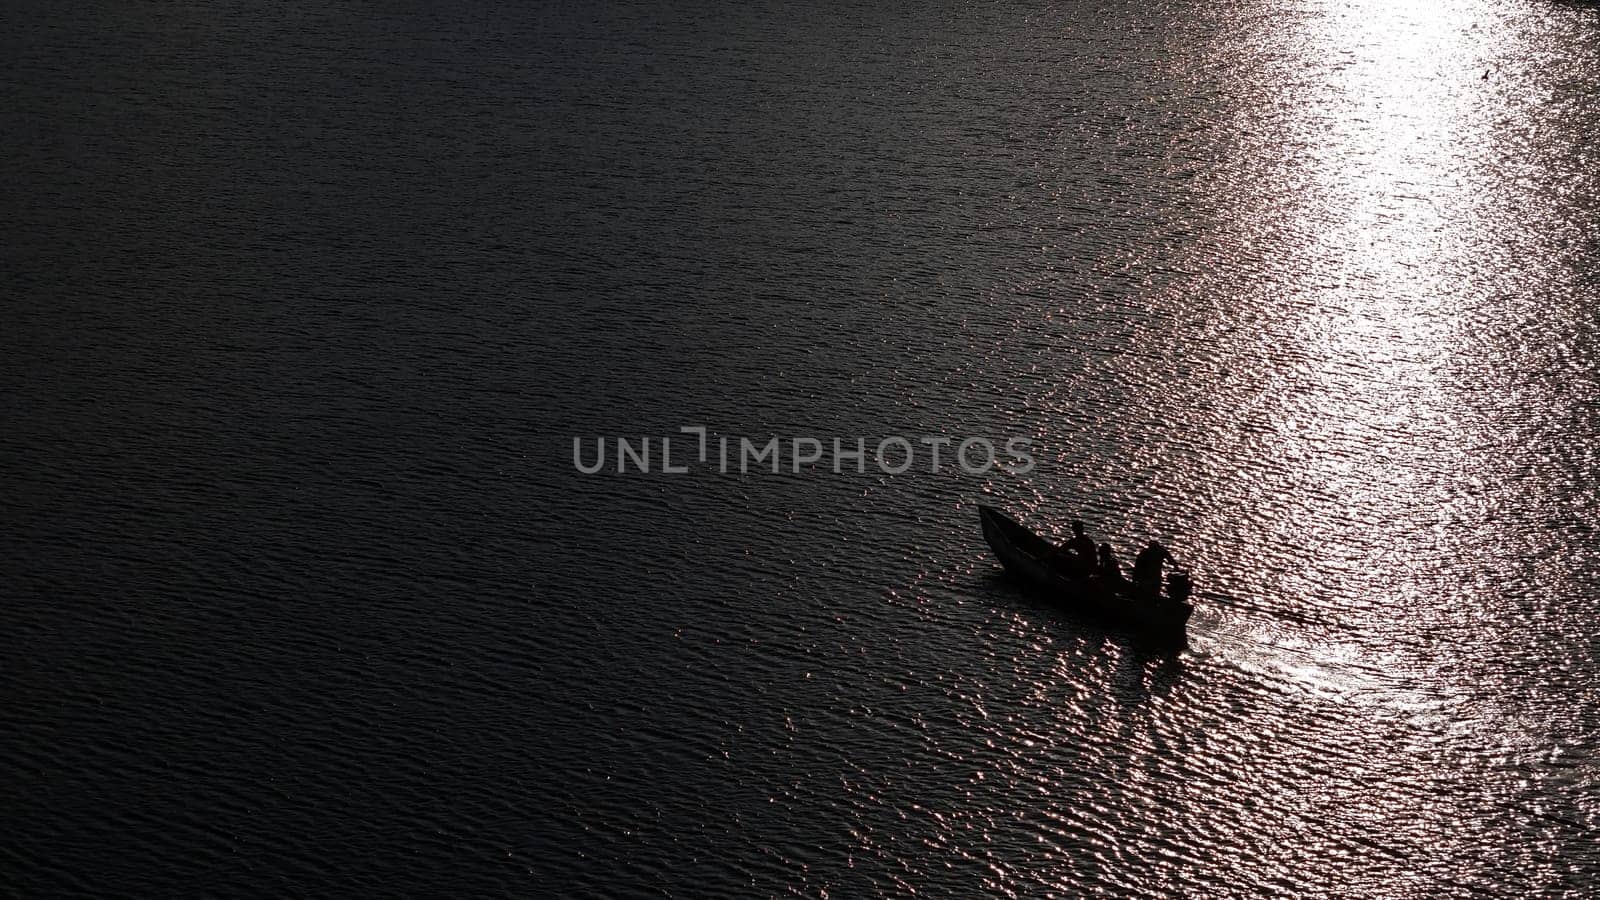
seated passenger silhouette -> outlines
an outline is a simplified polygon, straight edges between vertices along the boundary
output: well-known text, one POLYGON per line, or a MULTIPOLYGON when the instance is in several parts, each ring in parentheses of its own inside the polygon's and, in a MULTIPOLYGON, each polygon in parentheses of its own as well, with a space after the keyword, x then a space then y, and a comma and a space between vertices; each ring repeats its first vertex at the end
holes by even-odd
POLYGON ((1162 568, 1163 563, 1173 560, 1170 554, 1158 541, 1151 541, 1137 556, 1134 563, 1133 578, 1134 583, 1149 592, 1160 592, 1162 568))
POLYGON ((1119 562, 1116 560, 1113 549, 1109 543, 1100 543, 1098 551, 1098 559, 1097 572, 1102 577, 1115 582, 1123 580, 1119 562))
POLYGON ((1070 557, 1072 566, 1079 572, 1086 575, 1091 573, 1095 570, 1096 550, 1096 544, 1086 535, 1083 523, 1075 520, 1071 524, 1073 536, 1066 544, 1066 550, 1070 557))

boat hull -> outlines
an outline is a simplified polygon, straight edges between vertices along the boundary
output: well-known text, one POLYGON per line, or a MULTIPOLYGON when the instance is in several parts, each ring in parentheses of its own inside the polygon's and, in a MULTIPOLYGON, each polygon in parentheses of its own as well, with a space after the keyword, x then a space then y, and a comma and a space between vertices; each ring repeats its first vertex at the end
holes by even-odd
POLYGON ((1072 577, 1051 562, 1057 550, 1050 541, 993 507, 979 506, 984 537, 1008 574, 1067 608, 1092 616, 1153 640, 1181 644, 1186 641, 1186 624, 1193 611, 1192 603, 1172 601, 1159 595, 1141 597, 1127 581, 1099 576, 1072 577))

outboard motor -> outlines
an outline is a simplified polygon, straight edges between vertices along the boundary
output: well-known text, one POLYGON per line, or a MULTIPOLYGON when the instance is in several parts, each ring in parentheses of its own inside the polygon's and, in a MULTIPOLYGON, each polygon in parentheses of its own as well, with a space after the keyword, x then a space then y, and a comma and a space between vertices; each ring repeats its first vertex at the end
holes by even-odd
POLYGON ((1175 570, 1169 573, 1167 580, 1167 594, 1170 601, 1174 603, 1185 603, 1192 593, 1192 580, 1186 571, 1175 570))

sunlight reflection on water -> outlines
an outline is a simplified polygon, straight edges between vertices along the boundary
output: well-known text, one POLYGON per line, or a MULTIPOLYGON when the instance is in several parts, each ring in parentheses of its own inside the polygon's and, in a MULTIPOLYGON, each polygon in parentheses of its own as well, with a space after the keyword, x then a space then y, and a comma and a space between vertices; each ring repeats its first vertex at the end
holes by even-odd
MULTIPOLYGON (((1525 364, 1517 345, 1484 338, 1520 327, 1512 297, 1583 295, 1594 283, 1573 280, 1572 245, 1558 242, 1559 228, 1520 231, 1530 205, 1554 214, 1548 202, 1508 176, 1506 161, 1534 120, 1520 97, 1549 91, 1538 33, 1522 26, 1527 8, 1499 3, 1321 4, 1259 35, 1261 108, 1249 114, 1250 144, 1300 147, 1292 168, 1269 167, 1232 202, 1232 232, 1260 237, 1276 252, 1243 279, 1181 284, 1176 295, 1225 294, 1214 345, 1218 388, 1233 406, 1220 416, 1219 462, 1199 464, 1215 480, 1194 490, 1200 519, 1187 530, 1232 540, 1233 560, 1199 550, 1219 589, 1268 607, 1296 597, 1327 636, 1307 638, 1292 620, 1246 622, 1235 613, 1197 615, 1194 641, 1201 664, 1231 666, 1330 711, 1349 743, 1392 755, 1356 783, 1361 796, 1340 799, 1371 811, 1373 827, 1412 821, 1416 841, 1446 858, 1464 859, 1481 834, 1455 833, 1460 798, 1428 788, 1391 790, 1404 780, 1448 780, 1478 749, 1528 763, 1573 730, 1512 700, 1491 699, 1513 685, 1485 679, 1485 667, 1523 615, 1507 595, 1508 580, 1527 564, 1525 532, 1557 511, 1517 466, 1528 450, 1505 437, 1525 417, 1574 418, 1570 393, 1524 391, 1487 400, 1480 387, 1525 364), (1245 386, 1226 377, 1234 371, 1260 374, 1245 386)), ((1293 753, 1231 758, 1261 790, 1289 788, 1304 758, 1293 753)), ((1133 463, 1157 471, 1182 467, 1191 448, 1155 449, 1133 463)), ((1186 424, 1207 422, 1214 407, 1177 397, 1167 420, 1186 424)), ((1111 527, 1134 525, 1148 513, 1136 505, 1111 527)), ((1555 341, 1581 339, 1558 325, 1555 341)))

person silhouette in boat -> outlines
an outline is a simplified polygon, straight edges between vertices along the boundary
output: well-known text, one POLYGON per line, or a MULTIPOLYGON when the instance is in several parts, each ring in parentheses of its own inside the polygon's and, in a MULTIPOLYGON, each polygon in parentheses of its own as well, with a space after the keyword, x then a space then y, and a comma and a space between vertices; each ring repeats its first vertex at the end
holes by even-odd
POLYGON ((1073 535, 1066 544, 1069 562, 1074 569, 1084 574, 1092 573, 1095 568, 1096 546, 1093 540, 1086 535, 1083 523, 1076 520, 1071 523, 1073 535))
POLYGON ((1136 557, 1134 565, 1133 582, 1147 592, 1156 593, 1160 591, 1163 564, 1172 561, 1172 556, 1159 542, 1152 540, 1136 557))
POLYGON ((1098 561, 1097 572, 1101 577, 1114 582, 1119 582, 1123 579, 1119 562, 1116 560, 1113 549, 1109 543, 1100 543, 1098 551, 1098 561))
POLYGON ((1192 580, 1187 572, 1175 569, 1168 574, 1166 583, 1167 587, 1167 597, 1171 602, 1181 604, 1187 601, 1192 594, 1193 586, 1192 580))

